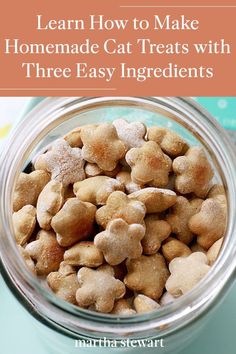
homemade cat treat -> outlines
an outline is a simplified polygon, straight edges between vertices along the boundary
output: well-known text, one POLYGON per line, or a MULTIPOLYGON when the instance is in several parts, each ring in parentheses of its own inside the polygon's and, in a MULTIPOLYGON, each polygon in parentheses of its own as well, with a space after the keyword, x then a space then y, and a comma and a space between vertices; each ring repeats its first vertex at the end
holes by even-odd
POLYGON ((36 208, 31 205, 26 205, 21 209, 13 214, 13 224, 15 233, 15 237, 17 244, 22 245, 24 245, 30 238, 35 228, 36 224, 36 208))
POLYGON ((221 238, 224 234, 226 226, 227 216, 226 209, 226 205, 220 203, 218 199, 214 198, 207 198, 202 204, 200 209, 198 213, 191 217, 188 223, 190 230, 197 235, 197 243, 205 249, 208 249, 212 246, 214 242, 221 238))
POLYGON ((204 148, 197 146, 191 146, 179 135, 167 128, 155 126, 147 128, 142 122, 129 122, 122 118, 111 123, 107 123, 79 126, 49 145, 46 151, 33 160, 31 172, 20 174, 13 192, 13 210, 12 219, 16 242, 20 254, 33 276, 39 276, 41 284, 51 291, 60 299, 81 308, 120 317, 125 316, 135 316, 155 311, 175 301, 177 297, 183 296, 195 287, 208 272, 218 257, 222 245, 227 224, 227 200, 224 188, 218 182, 204 148))
POLYGON ((91 233, 93 229, 94 222, 96 210, 96 206, 90 203, 81 201, 77 198, 69 198, 63 206, 61 210, 52 218, 51 224, 53 229, 56 233, 57 241, 61 246, 66 247, 70 246, 77 242, 81 240, 85 240, 91 233))
POLYGON ((153 311, 159 308, 160 306, 157 302, 150 298, 144 295, 140 294, 136 296, 134 300, 134 307, 137 313, 144 313, 153 311))
POLYGON ((74 266, 84 266, 94 268, 99 266, 103 264, 104 260, 104 258, 102 252, 95 246, 94 242, 88 241, 81 241, 65 251, 64 255, 64 259, 65 263, 74 266))
POLYGON ((105 123, 98 125, 92 125, 86 126, 81 128, 81 134, 80 134, 82 142, 83 142, 82 155, 85 160, 91 163, 96 163, 101 170, 111 171, 115 169, 119 160, 121 160, 125 155, 127 149, 126 144, 119 139, 117 132, 115 128, 112 124, 105 123))
POLYGON ((13 211, 17 211, 21 209, 26 205, 36 206, 37 201, 38 197, 42 190, 45 186, 50 180, 50 174, 42 170, 38 170, 32 172, 28 174, 22 172, 19 177, 16 183, 15 189, 13 195, 13 211))
POLYGON ((122 183, 121 183, 116 179, 105 176, 96 176, 83 180, 85 181, 78 182, 74 184, 74 193, 79 199, 83 201, 92 203, 96 205, 102 205, 106 204, 107 199, 111 193, 118 190, 120 191, 124 191, 124 187, 122 183))
POLYGON ((132 224, 130 225, 122 219, 114 219, 107 226, 106 230, 96 235, 94 239, 94 243, 97 248, 102 252, 107 263, 111 265, 116 265, 122 262, 127 258, 132 259, 140 257, 142 253, 142 249, 141 240, 143 239, 145 232, 145 227, 139 224, 132 224))
POLYGON ((41 168, 46 170, 47 172, 51 173, 51 178, 63 183, 64 187, 72 183, 85 179, 84 164, 85 162, 82 156, 81 149, 77 148, 72 148, 64 139, 60 139, 55 142, 50 150, 44 154, 38 157, 35 163, 35 168, 37 169, 41 168))
POLYGON ((200 198, 204 198, 207 194, 211 186, 211 181, 214 174, 213 170, 207 158, 203 148, 199 147, 190 147, 184 156, 177 157, 173 162, 173 170, 177 176, 175 182, 175 187, 178 192, 182 194, 187 194, 193 192, 196 196, 200 198))
POLYGON ((125 293, 125 285, 119 280, 114 278, 114 272, 111 266, 106 266, 99 267, 95 270, 88 268, 84 267, 79 270, 78 275, 79 288, 76 293, 76 300, 79 306, 86 308, 92 305, 94 305, 96 311, 101 312, 111 312, 114 306, 115 301, 123 297, 125 293))
POLYGON ((162 253, 165 258, 167 262, 171 262, 174 258, 179 257, 185 257, 189 256, 192 252, 190 248, 184 243, 176 239, 172 238, 169 238, 162 246, 162 253))
POLYGON ((80 134, 81 134, 81 127, 78 127, 71 131, 67 134, 64 136, 64 140, 66 140, 71 147, 74 148, 74 147, 81 148, 83 145, 80 134))
POLYGON ((54 180, 52 180, 46 185, 40 194, 38 198, 37 205, 37 220, 39 224, 40 227, 45 230, 50 230, 51 228, 51 221, 53 217, 54 216, 58 213, 62 206, 64 201, 64 188, 62 183, 58 181, 54 180))
POLYGON ((120 299, 115 302, 113 309, 110 313, 114 315, 132 315, 136 314, 136 311, 134 310, 126 299, 120 299))
POLYGON ((178 257, 172 260, 169 265, 169 269, 171 274, 167 280, 165 286, 168 292, 175 297, 179 296, 186 293, 192 289, 206 274, 209 271, 210 267, 207 263, 208 262, 207 257, 204 253, 199 252, 195 252, 187 257, 178 257))
POLYGON ((136 147, 141 147, 145 142, 144 138, 146 133, 146 127, 143 123, 139 122, 134 122, 128 123, 126 120, 122 119, 116 119, 118 120, 114 120, 113 125, 115 126, 119 139, 120 139, 126 144, 128 149, 136 147))
POLYGON ((176 193, 168 189, 163 189, 151 187, 147 187, 133 193, 129 194, 129 198, 141 201, 145 206, 148 214, 149 213, 159 213, 169 208, 176 203, 176 197, 177 199, 176 193))
POLYGON ((58 270, 60 264, 63 260, 64 249, 57 244, 56 236, 54 232, 41 230, 38 234, 35 241, 31 242, 27 245, 25 249, 31 257, 35 262, 35 268, 38 275, 46 275, 54 271, 58 270))
POLYGON ((76 292, 79 286, 76 271, 74 268, 68 265, 64 265, 63 262, 62 262, 58 271, 56 272, 51 272, 47 277, 47 282, 49 286, 52 290, 60 299, 64 300, 73 304, 76 304, 76 292))
POLYGON ((129 199, 127 195, 120 191, 115 191, 109 196, 107 200, 106 205, 97 210, 96 215, 96 222, 104 228, 106 228, 107 223, 114 219, 121 218, 129 224, 133 224, 142 223, 145 216, 146 210, 145 206, 143 203, 136 200, 129 199))
POLYGON ((195 198, 189 201, 188 199, 182 196, 177 196, 176 202, 170 210, 166 217, 166 221, 168 222, 171 227, 171 230, 182 243, 188 244, 191 242, 194 236, 193 231, 189 227, 189 221, 191 217, 199 211, 202 203, 202 199, 195 198))
POLYGON ((185 154, 189 147, 185 140, 177 134, 171 130, 166 128, 162 127, 153 126, 148 129, 147 135, 147 139, 150 141, 155 141, 161 148, 165 153, 171 157, 174 157, 185 154))
POLYGON ((131 168, 131 177, 133 181, 138 184, 143 185, 147 184, 151 186, 158 187, 165 187, 168 183, 168 179, 172 166, 172 161, 168 156, 164 154, 160 147, 154 141, 150 141, 145 143, 139 148, 132 148, 127 152, 125 157, 127 162, 131 168))
POLYGON ((127 260, 126 263, 128 273, 124 278, 124 282, 127 287, 134 291, 139 292, 157 301, 161 296, 163 292, 164 287, 169 274, 164 258, 161 254, 157 253, 156 254, 148 256, 143 255, 137 259, 127 260))
POLYGON ((146 228, 146 229, 144 237, 142 240, 143 253, 147 255, 155 254, 155 253, 159 251, 162 242, 166 239, 167 239, 171 232, 171 228, 169 224, 164 220, 160 220, 159 216, 156 214, 149 214, 144 220, 146 228))

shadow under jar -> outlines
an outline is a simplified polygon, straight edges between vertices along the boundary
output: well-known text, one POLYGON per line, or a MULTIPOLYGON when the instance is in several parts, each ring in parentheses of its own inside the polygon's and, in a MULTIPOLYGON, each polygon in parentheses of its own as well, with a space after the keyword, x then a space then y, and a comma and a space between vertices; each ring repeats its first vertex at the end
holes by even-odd
POLYGON ((8 286, 19 301, 32 316, 32 320, 48 347, 49 352, 58 353, 77 353, 80 345, 91 339, 94 347, 90 348, 91 352, 99 351, 99 345, 110 345, 105 341, 110 339, 112 348, 106 348, 108 352, 120 346, 117 350, 143 352, 144 348, 131 348, 129 340, 147 340, 145 351, 167 353, 180 350, 193 339, 206 321, 211 311, 222 298, 233 278, 236 265, 236 182, 235 153, 225 132, 208 113, 191 99, 163 97, 113 97, 87 98, 47 98, 30 112, 12 132, 1 155, 0 186, 0 240, 1 272, 8 286), (35 277, 29 272, 18 252, 15 241, 12 223, 12 195, 17 177, 27 166, 32 159, 56 139, 78 126, 90 123, 110 122, 122 116, 131 121, 142 121, 148 126, 156 125, 169 127, 185 138, 190 145, 203 145, 215 170, 216 180, 224 185, 228 201, 228 222, 224 242, 219 257, 205 278, 190 292, 171 303, 155 311, 141 315, 117 317, 113 315, 97 313, 74 306, 59 299, 35 277), (150 349, 148 344, 156 346, 150 349))

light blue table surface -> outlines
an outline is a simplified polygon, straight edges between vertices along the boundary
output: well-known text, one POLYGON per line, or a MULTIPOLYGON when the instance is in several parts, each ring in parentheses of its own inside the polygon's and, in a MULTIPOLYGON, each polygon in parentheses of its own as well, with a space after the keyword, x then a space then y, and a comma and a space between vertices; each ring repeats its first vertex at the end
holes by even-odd
MULTIPOLYGON (((32 321, 31 317, 19 304, 5 285, 0 276, 0 354, 48 354, 43 345, 40 339, 32 326, 32 321)), ((215 311, 205 329, 197 339, 187 348, 180 354, 232 354, 236 353, 236 282, 231 288, 224 298, 222 302, 215 311)), ((220 122, 224 126, 229 129, 236 129, 236 98, 220 97, 215 98, 198 98, 197 100, 207 108, 220 122)))

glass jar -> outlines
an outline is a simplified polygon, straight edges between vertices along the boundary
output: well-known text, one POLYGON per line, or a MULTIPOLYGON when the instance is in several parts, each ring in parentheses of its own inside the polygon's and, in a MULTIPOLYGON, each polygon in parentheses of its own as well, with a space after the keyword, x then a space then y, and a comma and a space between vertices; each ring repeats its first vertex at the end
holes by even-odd
POLYGON ((163 97, 111 97, 89 98, 47 98, 25 117, 12 132, 1 155, 0 188, 0 238, 1 272, 8 286, 19 301, 35 319, 34 323, 53 353, 77 353, 87 342, 86 354, 91 346, 91 352, 97 351, 102 344, 109 350, 143 351, 143 345, 146 350, 164 353, 180 350, 196 336, 208 317, 211 311, 219 301, 232 281, 236 265, 236 182, 235 153, 228 138, 223 130, 209 114, 191 99, 163 97), (177 299, 172 303, 151 313, 133 316, 117 317, 88 311, 69 304, 56 297, 29 272, 19 254, 15 243, 12 222, 12 192, 18 175, 38 153, 43 152, 51 142, 76 127, 83 124, 113 120, 122 115, 131 120, 138 120, 150 125, 156 124, 172 128, 183 136, 191 144, 200 144, 204 146, 214 166, 217 180, 224 184, 228 200, 228 225, 221 253, 208 275, 189 293, 177 299))

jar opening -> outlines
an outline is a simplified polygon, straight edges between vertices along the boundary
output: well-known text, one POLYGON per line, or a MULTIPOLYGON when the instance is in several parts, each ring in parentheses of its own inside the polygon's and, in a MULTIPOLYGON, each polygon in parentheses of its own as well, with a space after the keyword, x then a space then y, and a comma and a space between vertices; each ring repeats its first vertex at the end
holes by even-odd
POLYGON ((133 97, 114 97, 86 98, 53 98, 47 99, 38 105, 13 131, 5 145, 5 149, 1 156, 1 165, 0 178, 2 182, 0 188, 1 201, 0 206, 1 211, 0 220, 1 233, 0 244, 2 261, 13 282, 25 295, 29 302, 33 303, 37 310, 46 316, 65 325, 69 320, 71 328, 82 328, 102 332, 120 334, 135 331, 144 332, 152 329, 164 333, 183 324, 183 318, 188 321, 208 308, 229 280, 236 266, 236 221, 234 213, 236 206, 236 177, 234 152, 227 136, 214 119, 193 100, 184 98, 156 97, 145 98, 133 97), (11 217, 12 209, 12 194, 16 180, 19 174, 36 155, 56 139, 79 125, 97 122, 111 121, 121 115, 129 118, 134 111, 137 120, 144 121, 149 125, 157 124, 171 128, 184 137, 191 144, 200 144, 204 146, 217 172, 216 177, 218 181, 222 181, 228 198, 228 225, 224 242, 221 253, 208 275, 189 293, 179 298, 175 302, 150 313, 141 315, 118 317, 85 310, 60 300, 39 282, 26 268, 23 260, 19 257, 15 242, 11 217))

